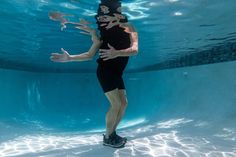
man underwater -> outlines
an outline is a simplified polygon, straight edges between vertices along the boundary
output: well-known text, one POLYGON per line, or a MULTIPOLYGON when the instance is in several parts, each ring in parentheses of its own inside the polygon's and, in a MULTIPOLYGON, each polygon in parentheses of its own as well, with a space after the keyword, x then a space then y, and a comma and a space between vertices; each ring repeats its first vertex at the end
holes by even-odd
MULTIPOLYGON (((100 32, 100 37, 97 36, 96 30, 92 29, 86 25, 82 25, 75 27, 90 34, 92 38, 93 43, 89 51, 81 54, 75 55, 70 55, 66 50, 62 49, 63 54, 56 53, 52 53, 51 58, 52 61, 57 62, 84 61, 91 60, 98 50, 100 52, 97 61, 98 65, 97 70, 97 77, 104 93, 110 103, 110 108, 106 115, 106 132, 103 136, 103 145, 118 148, 124 147, 127 140, 127 138, 117 135, 116 131, 117 127, 121 120, 124 115, 128 103, 125 85, 122 76, 125 68, 128 63, 129 57, 138 54, 138 33, 134 29, 128 22, 128 20, 126 16, 122 14, 121 8, 121 4, 120 0, 101 0, 97 12, 96 18, 98 29, 100 32)), ((66 23, 64 19, 64 24, 66 23)))

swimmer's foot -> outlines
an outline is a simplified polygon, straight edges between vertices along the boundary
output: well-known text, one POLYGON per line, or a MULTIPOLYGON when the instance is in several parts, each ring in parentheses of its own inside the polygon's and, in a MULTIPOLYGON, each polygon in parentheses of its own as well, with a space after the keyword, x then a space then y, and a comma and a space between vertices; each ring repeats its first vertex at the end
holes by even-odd
POLYGON ((116 134, 116 131, 115 131, 110 135, 115 138, 119 141, 122 141, 127 142, 127 138, 126 137, 122 137, 116 134))
POLYGON ((106 137, 107 136, 103 135, 103 145, 106 146, 112 147, 115 148, 123 148, 126 142, 127 141, 121 140, 123 139, 118 138, 115 136, 113 135, 115 134, 111 134, 108 139, 107 137, 106 139, 106 137))

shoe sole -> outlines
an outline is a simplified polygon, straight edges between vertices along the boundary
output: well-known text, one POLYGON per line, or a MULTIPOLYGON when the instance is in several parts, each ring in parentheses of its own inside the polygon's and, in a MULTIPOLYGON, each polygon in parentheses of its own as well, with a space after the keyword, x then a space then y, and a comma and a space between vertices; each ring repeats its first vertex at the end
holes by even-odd
POLYGON ((103 143, 104 146, 108 146, 114 148, 123 148, 125 146, 126 142, 127 141, 124 142, 119 145, 113 145, 105 143, 103 143))

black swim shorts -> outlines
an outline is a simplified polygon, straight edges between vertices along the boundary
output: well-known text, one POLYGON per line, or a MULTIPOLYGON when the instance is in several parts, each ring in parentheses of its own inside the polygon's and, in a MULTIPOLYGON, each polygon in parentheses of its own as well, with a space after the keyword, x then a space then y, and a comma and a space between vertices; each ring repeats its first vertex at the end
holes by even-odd
POLYGON ((120 89, 125 89, 125 87, 124 82, 122 77, 123 73, 124 70, 128 62, 128 58, 124 59, 122 59, 122 62, 118 62, 111 64, 98 64, 97 71, 97 77, 102 88, 104 93, 108 92, 117 88, 120 89))

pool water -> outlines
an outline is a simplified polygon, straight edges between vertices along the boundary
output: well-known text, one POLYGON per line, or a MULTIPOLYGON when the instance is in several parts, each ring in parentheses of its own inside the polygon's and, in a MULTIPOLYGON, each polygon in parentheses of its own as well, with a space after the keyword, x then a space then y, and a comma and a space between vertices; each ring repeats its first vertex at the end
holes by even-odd
POLYGON ((0 17, 1 21, 0 32, 0 156, 31 157, 94 157, 129 157, 133 156, 142 157, 236 157, 236 76, 235 69, 236 65, 235 20, 236 15, 234 10, 236 3, 232 0, 225 2, 218 0, 209 1, 183 0, 153 0, 147 1, 135 0, 123 1, 124 11, 139 32, 139 51, 138 55, 131 57, 124 74, 125 85, 129 104, 125 115, 118 128, 118 133, 129 138, 125 148, 119 149, 114 149, 102 146, 102 135, 105 130, 105 115, 109 106, 109 102, 104 95, 96 77, 96 64, 95 59, 87 62, 61 63, 54 63, 49 60, 50 52, 58 52, 62 46, 73 54, 86 51, 91 43, 89 37, 81 34, 70 25, 63 31, 60 30, 60 23, 50 20, 48 13, 52 11, 58 11, 75 15, 69 19, 75 21, 82 17, 92 22, 92 27, 96 28, 94 16, 98 1, 72 0, 35 0, 9 1, 3 0, 0 5, 0 17))

